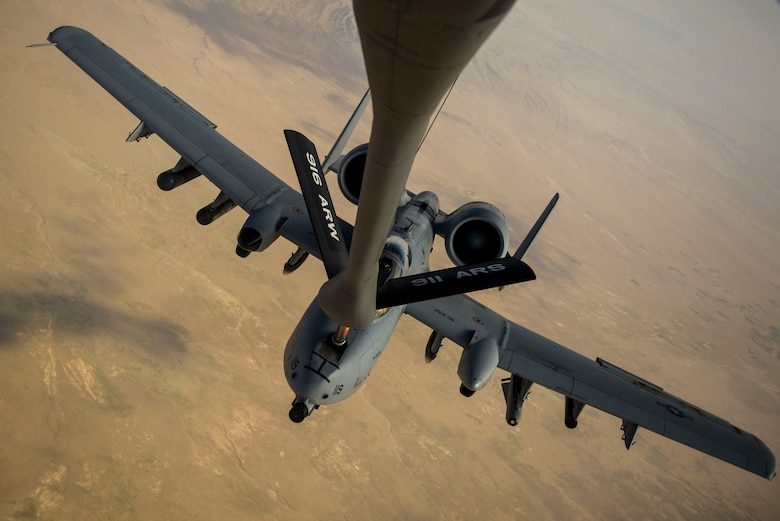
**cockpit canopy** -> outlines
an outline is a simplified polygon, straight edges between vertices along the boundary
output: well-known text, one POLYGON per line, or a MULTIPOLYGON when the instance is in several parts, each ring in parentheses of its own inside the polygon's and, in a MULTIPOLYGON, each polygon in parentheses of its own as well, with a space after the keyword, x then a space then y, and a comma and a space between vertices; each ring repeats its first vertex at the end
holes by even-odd
POLYGON ((410 251, 408 243, 399 237, 391 235, 386 242, 379 262, 379 274, 378 285, 380 286, 390 279, 401 277, 408 274, 411 264, 410 251))

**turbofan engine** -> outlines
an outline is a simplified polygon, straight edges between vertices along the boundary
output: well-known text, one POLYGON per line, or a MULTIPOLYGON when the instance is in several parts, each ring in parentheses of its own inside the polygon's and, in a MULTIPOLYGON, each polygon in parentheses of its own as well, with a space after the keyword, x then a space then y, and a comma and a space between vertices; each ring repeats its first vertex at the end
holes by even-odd
POLYGON ((502 258, 506 256, 508 250, 509 232, 504 216, 498 208, 486 202, 470 202, 460 207, 454 212, 437 223, 437 233, 444 237, 446 251, 450 259, 454 264, 459 266, 478 263, 502 258))
POLYGON ((354 204, 358 204, 366 162, 368 148, 368 144, 364 144, 356 147, 343 157, 338 168, 338 183, 341 190, 346 199, 354 204))
MULTIPOLYGON (((460 266, 504 258, 508 252, 509 232, 503 213, 497 207, 485 202, 471 202, 462 206, 453 213, 436 221, 436 233, 444 237, 447 254, 454 264, 460 266)), ((345 198, 354 204, 358 204, 368 152, 368 144, 362 144, 353 149, 336 163, 334 167, 337 172, 339 186, 345 198)))

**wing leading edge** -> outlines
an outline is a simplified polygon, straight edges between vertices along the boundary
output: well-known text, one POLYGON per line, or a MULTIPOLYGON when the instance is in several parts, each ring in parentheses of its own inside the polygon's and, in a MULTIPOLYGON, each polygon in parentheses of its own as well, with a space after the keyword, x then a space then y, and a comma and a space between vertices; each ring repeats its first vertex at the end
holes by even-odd
POLYGON ((499 368, 563 394, 574 406, 589 405, 622 419, 628 448, 638 425, 642 427, 771 480, 776 474, 776 457, 761 440, 724 420, 664 391, 659 387, 600 359, 594 361, 508 320, 469 297, 461 295, 407 306, 407 313, 464 348, 486 338, 494 338, 500 349, 499 368))
MULTIPOLYGON (((158 84, 131 63, 90 33, 77 27, 64 26, 52 31, 47 39, 131 112, 142 121, 131 136, 134 140, 156 134, 181 155, 183 164, 190 165, 216 185, 223 193, 248 213, 269 206, 275 207, 286 221, 281 230, 281 235, 319 258, 320 254, 302 195, 289 186, 217 132, 214 124, 168 89, 158 84)), ((352 228, 348 223, 340 221, 349 245, 352 228)))

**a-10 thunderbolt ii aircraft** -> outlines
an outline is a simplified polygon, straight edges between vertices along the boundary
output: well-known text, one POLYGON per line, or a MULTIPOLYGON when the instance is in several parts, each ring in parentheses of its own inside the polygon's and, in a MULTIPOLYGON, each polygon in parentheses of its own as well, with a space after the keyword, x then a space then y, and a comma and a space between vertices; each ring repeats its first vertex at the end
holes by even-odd
POLYGON ((425 350, 426 361, 433 361, 445 337, 463 348, 457 371, 464 397, 484 388, 498 367, 510 373, 501 383, 506 402, 506 422, 515 427, 532 384, 536 383, 565 395, 564 424, 573 430, 586 404, 621 418, 624 444, 629 449, 640 426, 771 480, 777 473, 774 454, 757 437, 600 358, 592 361, 497 314, 464 293, 535 279, 535 273, 522 260, 558 199, 556 194, 514 254, 508 255, 508 228, 500 211, 486 202, 471 202, 448 214, 440 210, 435 193, 411 194, 405 190, 407 175, 435 109, 478 47, 514 2, 497 0, 463 2, 463 9, 433 0, 401 4, 356 0, 354 4, 373 102, 374 117, 370 142, 340 155, 370 97, 366 94, 322 165, 314 146, 302 133, 284 131, 303 193, 294 190, 219 134, 214 124, 172 92, 158 84, 86 30, 64 26, 50 33, 49 40, 142 121, 126 140, 136 141, 156 133, 182 157, 175 166, 157 177, 159 188, 169 191, 203 175, 221 190, 215 200, 197 213, 197 221, 205 226, 239 205, 250 215, 238 233, 236 253, 241 257, 264 250, 281 236, 299 247, 284 267, 289 274, 311 254, 322 260, 329 278, 294 330, 284 351, 285 376, 295 395, 289 415, 292 421, 301 422, 320 406, 340 402, 357 391, 376 364, 403 312, 433 329, 425 350), (337 218, 324 176, 327 170, 337 171, 340 188, 348 200, 359 205, 355 226, 337 218), (435 234, 444 237, 445 249, 456 267, 430 272, 427 265, 435 234))

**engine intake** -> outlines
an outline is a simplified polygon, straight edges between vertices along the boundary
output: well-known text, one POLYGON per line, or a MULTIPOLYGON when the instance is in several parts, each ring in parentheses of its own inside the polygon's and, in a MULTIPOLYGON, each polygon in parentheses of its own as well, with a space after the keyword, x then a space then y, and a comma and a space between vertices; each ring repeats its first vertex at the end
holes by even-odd
POLYGON ((354 204, 358 204, 366 162, 368 150, 368 144, 363 144, 356 147, 347 154, 342 160, 338 170, 338 183, 341 190, 346 199, 354 204))
POLYGON ((454 264, 459 266, 499 259, 505 257, 508 251, 509 231, 503 214, 497 207, 485 202, 471 202, 462 206, 441 221, 437 227, 437 232, 444 237, 446 251, 450 259, 454 264))

